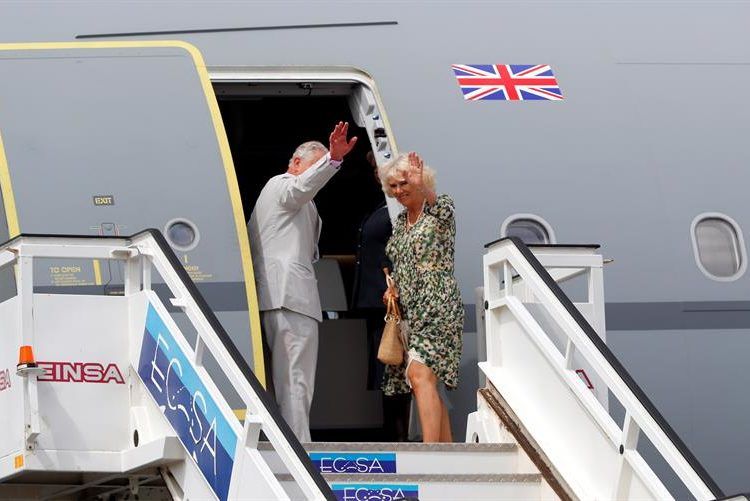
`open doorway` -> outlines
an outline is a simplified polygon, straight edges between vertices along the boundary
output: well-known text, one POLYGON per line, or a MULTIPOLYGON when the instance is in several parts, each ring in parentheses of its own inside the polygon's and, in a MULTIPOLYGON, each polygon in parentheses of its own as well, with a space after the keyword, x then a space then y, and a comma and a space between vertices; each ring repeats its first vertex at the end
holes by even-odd
POLYGON ((350 122, 350 134, 358 136, 359 140, 355 148, 347 157, 341 170, 316 197, 315 201, 323 223, 319 246, 321 255, 346 255, 355 253, 357 230, 362 219, 373 209, 384 202, 383 194, 373 177, 372 168, 365 157, 371 150, 366 132, 355 124, 345 97, 291 97, 282 96, 248 99, 218 99, 231 149, 247 221, 259 193, 269 178, 285 171, 292 153, 299 144, 308 140, 318 140, 327 145, 327 138, 336 122, 341 120, 350 122))
POLYGON ((320 256, 340 272, 340 279, 320 276, 321 270, 316 267, 324 311, 327 303, 335 304, 320 327, 319 361, 311 420, 314 440, 376 440, 382 421, 380 392, 367 391, 367 346, 365 322, 350 309, 353 286, 359 227, 365 217, 386 201, 374 174, 374 169, 367 157, 372 152, 381 164, 391 156, 380 115, 370 93, 358 82, 302 82, 296 81, 264 82, 238 81, 215 81, 214 88, 230 145, 246 220, 250 217, 259 193, 269 178, 285 171, 293 151, 303 141, 317 140, 327 145, 329 135, 336 121, 348 121, 350 134, 359 137, 356 147, 346 158, 341 170, 316 196, 315 203, 323 223, 319 244, 320 256), (341 301, 327 301, 325 296, 342 297, 341 301))

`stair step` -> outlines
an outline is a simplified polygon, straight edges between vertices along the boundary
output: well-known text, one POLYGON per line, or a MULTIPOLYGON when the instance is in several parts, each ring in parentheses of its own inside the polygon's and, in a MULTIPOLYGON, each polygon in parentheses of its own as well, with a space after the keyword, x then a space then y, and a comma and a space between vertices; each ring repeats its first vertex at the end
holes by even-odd
MULTIPOLYGON (((518 449, 516 444, 507 443, 499 444, 446 443, 433 444, 413 443, 324 443, 304 443, 303 445, 322 474, 372 474, 380 476, 392 474, 432 474, 439 475, 448 474, 485 475, 514 473, 518 471, 518 449)), ((268 443, 261 442, 258 447, 274 473, 286 473, 281 462, 268 443)))
MULTIPOLYGON (((477 482, 486 483, 539 483, 543 479, 540 473, 524 473, 522 474, 323 474, 323 478, 329 483, 390 483, 394 482, 423 483, 473 483, 477 482)), ((281 481, 289 481, 293 480, 292 474, 277 474, 276 477, 281 481)))
MULTIPOLYGON (((475 500, 540 500, 542 478, 540 474, 496 474, 492 475, 472 474, 445 474, 441 475, 427 474, 418 475, 400 474, 357 475, 343 474, 323 474, 324 478, 331 486, 338 500, 343 501, 353 501, 377 499, 387 501, 404 498, 413 498, 422 501, 470 499, 475 500)), ((289 474, 282 474, 277 476, 292 499, 301 498, 302 494, 289 474)))
POLYGON ((447 443, 398 442, 308 442, 301 445, 309 452, 314 451, 403 451, 434 452, 457 452, 461 451, 480 452, 515 452, 517 448, 517 443, 467 443, 463 442, 447 443))

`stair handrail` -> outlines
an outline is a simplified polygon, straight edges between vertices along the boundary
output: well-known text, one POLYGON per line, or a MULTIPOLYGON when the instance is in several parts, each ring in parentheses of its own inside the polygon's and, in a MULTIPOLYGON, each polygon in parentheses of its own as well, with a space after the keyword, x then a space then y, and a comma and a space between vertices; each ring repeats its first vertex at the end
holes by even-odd
MULTIPOLYGON (((628 461, 628 449, 635 449, 639 430, 644 433, 677 476, 696 499, 709 500, 723 497, 724 493, 600 337, 528 247, 518 237, 506 237, 485 245, 488 250, 483 259, 485 300, 485 311, 506 306, 516 310, 525 309, 518 299, 511 296, 514 278, 532 290, 537 300, 553 313, 554 319, 567 337, 565 360, 571 360, 574 352, 580 354, 590 365, 625 408, 625 417, 619 442, 620 454, 628 461), (502 282, 506 288, 504 293, 500 294, 502 282)), ((488 328, 487 335, 489 356, 491 333, 488 328)), ((635 469, 643 465, 630 465, 635 469)))
MULTIPOLYGON (((304 448, 283 418, 267 392, 252 371, 160 231, 155 229, 147 229, 129 236, 101 236, 58 234, 21 234, 0 245, 0 269, 26 258, 19 266, 27 278, 33 278, 32 263, 33 258, 102 259, 121 260, 125 262, 124 291, 125 296, 151 288, 151 265, 155 268, 174 297, 173 304, 183 310, 197 332, 196 353, 208 350, 215 358, 247 408, 245 431, 255 426, 255 436, 261 429, 305 495, 312 499, 336 500, 335 495, 321 474, 315 467, 304 448)), ((30 296, 34 284, 22 281, 18 285, 18 295, 30 296)), ((22 277, 20 270, 16 277, 22 277)))

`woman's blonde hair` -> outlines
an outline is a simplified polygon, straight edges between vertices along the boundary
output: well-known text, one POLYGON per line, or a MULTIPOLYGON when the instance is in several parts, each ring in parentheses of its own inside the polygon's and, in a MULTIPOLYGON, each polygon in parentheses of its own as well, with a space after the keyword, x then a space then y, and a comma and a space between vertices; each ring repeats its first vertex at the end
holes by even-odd
MULTIPOLYGON (((389 180, 401 173, 405 177, 410 168, 408 154, 402 154, 378 168, 378 176, 384 193, 389 197, 394 196, 389 186, 389 180)), ((435 191, 435 173, 433 169, 424 163, 423 172, 423 181, 425 186, 431 190, 435 191)))

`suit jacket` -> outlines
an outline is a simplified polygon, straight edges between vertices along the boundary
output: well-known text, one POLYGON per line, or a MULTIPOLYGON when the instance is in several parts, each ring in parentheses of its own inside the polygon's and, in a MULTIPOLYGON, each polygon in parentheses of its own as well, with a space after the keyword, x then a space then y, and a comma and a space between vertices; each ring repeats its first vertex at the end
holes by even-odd
POLYGON ((383 271, 384 267, 393 268, 385 253, 385 247, 392 233, 392 226, 387 206, 383 205, 374 211, 363 220, 359 230, 354 289, 352 296, 352 307, 357 308, 374 308, 383 309, 382 297, 387 287, 383 271))
POLYGON ((318 258, 317 245, 320 233, 321 223, 313 198, 338 170, 339 162, 332 161, 327 153, 320 161, 298 176, 286 173, 272 177, 260 193, 248 224, 260 311, 285 308, 322 321, 321 308, 313 264, 318 258))

